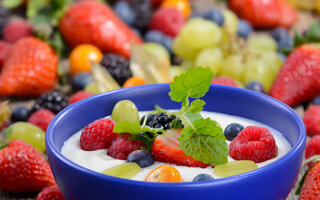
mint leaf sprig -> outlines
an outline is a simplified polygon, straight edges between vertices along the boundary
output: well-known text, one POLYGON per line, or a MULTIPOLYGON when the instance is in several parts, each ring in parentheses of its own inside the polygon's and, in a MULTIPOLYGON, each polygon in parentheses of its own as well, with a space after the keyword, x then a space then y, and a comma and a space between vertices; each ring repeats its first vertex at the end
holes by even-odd
MULTIPOLYGON (((208 118, 204 119, 200 114, 206 102, 198 98, 203 97, 208 91, 211 84, 211 81, 214 75, 210 68, 205 68, 200 67, 193 69, 189 69, 183 74, 174 78, 174 81, 170 85, 170 90, 169 95, 172 101, 181 102, 182 108, 178 111, 170 112, 158 106, 154 107, 157 109, 153 113, 165 112, 169 115, 174 115, 181 119, 184 129, 181 131, 178 139, 179 143, 179 148, 183 149, 187 156, 192 156, 195 160, 199 160, 207 164, 215 166, 219 164, 223 164, 227 162, 228 148, 225 137, 223 134, 223 130, 217 122, 208 118), (195 99, 190 103, 191 98, 195 99)), ((121 133, 127 132, 133 134, 132 139, 138 139, 144 141, 149 149, 151 149, 153 142, 159 134, 165 131, 162 129, 154 129, 145 125, 146 119, 142 125, 125 121, 116 124, 114 128, 114 132, 121 133), (153 134, 154 138, 149 138, 140 133, 149 132, 153 134)), ((174 120, 170 128, 182 128, 181 124, 179 124, 179 120, 174 120)))

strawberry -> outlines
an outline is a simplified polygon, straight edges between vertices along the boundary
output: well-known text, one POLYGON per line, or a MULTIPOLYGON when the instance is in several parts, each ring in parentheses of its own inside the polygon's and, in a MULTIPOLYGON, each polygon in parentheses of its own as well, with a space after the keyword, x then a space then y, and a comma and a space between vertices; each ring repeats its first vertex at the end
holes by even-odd
POLYGON ((20 40, 13 45, 9 58, 5 62, 3 66, 2 71, 0 75, 0 96, 37 96, 52 89, 56 85, 57 73, 57 68, 58 58, 49 45, 33 37, 28 37, 20 40))
POLYGON ((55 182, 49 165, 37 150, 33 147, 27 143, 19 140, 13 140, 9 145, 0 150, 0 189, 4 191, 11 192, 39 192, 44 188, 51 185, 55 184, 55 182))
POLYGON ((32 36, 32 27, 26 22, 28 21, 16 20, 18 21, 13 21, 7 24, 4 30, 3 37, 5 41, 10 43, 14 43, 22 38, 32 36))
POLYGON ((303 117, 303 121, 305 125, 307 133, 309 136, 314 135, 320 135, 320 105, 311 105, 306 111, 303 117))
POLYGON ((210 165, 206 164, 205 164, 192 158, 191 156, 187 156, 184 152, 184 150, 179 148, 179 142, 177 139, 179 136, 182 129, 178 129, 176 130, 170 130, 166 131, 163 135, 157 137, 154 143, 152 148, 152 152, 154 159, 155 160, 161 162, 170 163, 178 165, 194 167, 200 167, 204 168, 210 165))
POLYGON ((40 127, 43 131, 47 131, 46 130, 49 124, 55 116, 56 115, 49 110, 45 109, 41 109, 31 114, 31 115, 28 120, 28 122, 34 125, 40 127))
POLYGON ((53 186, 49 186, 43 189, 37 196, 37 200, 65 200, 64 196, 63 195, 57 185, 51 185, 53 186))
POLYGON ((302 186, 299 198, 299 200, 319 200, 320 198, 320 189, 319 191, 320 185, 320 162, 318 162, 314 164, 307 173, 302 186))
POLYGON ((312 156, 316 155, 320 155, 320 135, 316 135, 312 137, 307 143, 305 151, 305 159, 307 159, 311 157, 312 156))
POLYGON ((99 48, 99 49, 105 53, 109 53, 110 52, 122 55, 128 58, 130 55, 130 43, 142 43, 142 41, 137 34, 128 27, 113 11, 109 6, 103 3, 95 1, 78 1, 71 6, 62 18, 59 25, 59 28, 66 42, 72 47, 85 43, 92 44, 99 48))
POLYGON ((271 88, 269 95, 285 103, 290 106, 294 106, 305 101, 311 100, 319 94, 320 88, 320 50, 318 47, 310 45, 302 45, 294 50, 289 56, 286 60, 276 78, 271 88))
POLYGON ((235 80, 229 77, 225 77, 221 76, 222 77, 214 77, 211 82, 213 84, 217 84, 231 86, 238 87, 238 84, 234 81, 235 80))
POLYGON ((1 68, 4 62, 8 57, 9 53, 11 49, 11 45, 9 43, 2 41, 0 41, 0 71, 1 73, 1 68))
POLYGON ((289 28, 297 21, 298 17, 296 10, 291 6, 287 4, 289 3, 283 0, 278 0, 278 5, 280 9, 280 14, 281 18, 280 19, 279 26, 287 28, 289 28))

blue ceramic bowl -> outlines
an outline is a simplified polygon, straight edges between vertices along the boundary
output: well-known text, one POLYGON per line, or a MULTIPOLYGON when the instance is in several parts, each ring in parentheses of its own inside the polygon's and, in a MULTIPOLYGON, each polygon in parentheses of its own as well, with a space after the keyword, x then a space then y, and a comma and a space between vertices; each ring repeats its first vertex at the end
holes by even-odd
POLYGON ((60 112, 49 125, 46 135, 46 144, 49 161, 57 183, 67 200, 127 200, 131 199, 174 200, 196 200, 223 199, 270 200, 285 199, 289 193, 297 177, 302 161, 306 138, 306 132, 302 120, 290 107, 268 96, 255 92, 239 88, 217 85, 211 86, 209 91, 203 99, 207 102, 204 110, 230 114, 254 120, 269 125, 283 134, 292 146, 291 150, 285 155, 276 161, 264 167, 243 174, 211 181, 182 183, 152 183, 140 181, 127 180, 109 176, 89 170, 70 161, 60 153, 61 147, 68 138, 94 120, 110 115, 115 104, 120 100, 129 99, 135 103, 140 111, 152 110, 155 104, 167 109, 180 109, 180 104, 170 100, 168 95, 169 89, 169 84, 156 84, 122 89, 100 94, 74 104, 60 112))

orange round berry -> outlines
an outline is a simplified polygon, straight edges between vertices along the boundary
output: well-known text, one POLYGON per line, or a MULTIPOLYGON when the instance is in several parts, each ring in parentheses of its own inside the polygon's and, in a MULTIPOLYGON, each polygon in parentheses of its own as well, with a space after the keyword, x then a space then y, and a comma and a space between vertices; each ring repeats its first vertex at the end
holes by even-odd
POLYGON ((98 63, 102 60, 103 56, 103 53, 96 47, 92 45, 88 44, 82 44, 74 48, 70 54, 69 58, 70 64, 70 74, 73 76, 81 72, 91 72, 91 62, 95 62, 98 63))
POLYGON ((186 20, 187 19, 188 19, 190 15, 191 11, 191 7, 189 1, 187 0, 164 0, 161 5, 161 7, 173 7, 177 9, 182 13, 186 20))
POLYGON ((129 87, 141 85, 145 85, 146 83, 144 79, 140 77, 132 77, 130 78, 124 83, 122 87, 124 88, 129 87))
POLYGON ((180 174, 177 169, 169 165, 163 165, 156 168, 149 173, 146 178, 145 181, 150 182, 182 182, 182 179, 180 174))

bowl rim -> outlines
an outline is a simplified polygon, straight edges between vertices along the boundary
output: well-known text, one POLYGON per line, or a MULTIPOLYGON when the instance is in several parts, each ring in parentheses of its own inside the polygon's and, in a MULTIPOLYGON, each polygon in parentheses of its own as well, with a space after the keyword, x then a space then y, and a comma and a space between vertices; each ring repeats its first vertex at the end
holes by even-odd
POLYGON ((77 164, 70 160, 61 153, 56 147, 53 142, 53 134, 54 126, 60 121, 62 117, 78 107, 83 105, 87 102, 106 95, 111 95, 115 93, 121 93, 125 92, 129 90, 141 89, 149 87, 169 87, 169 83, 162 83, 160 84, 150 84, 119 89, 110 91, 92 96, 68 106, 68 107, 63 110, 56 115, 49 125, 46 133, 45 140, 47 151, 51 151, 52 155, 61 162, 65 165, 72 168, 80 173, 83 173, 90 176, 93 176, 103 181, 111 181, 115 183, 125 184, 138 186, 145 187, 161 187, 165 188, 168 187, 172 187, 173 184, 178 187, 195 187, 200 185, 215 184, 222 184, 239 179, 246 177, 251 177, 250 174, 258 174, 270 171, 287 162, 290 158, 294 156, 297 151, 305 146, 306 140, 306 130, 303 122, 300 116, 290 107, 284 103, 268 95, 257 92, 247 89, 223 85, 211 84, 210 88, 218 87, 229 90, 237 92, 245 93, 248 95, 261 96, 269 101, 275 102, 281 106, 284 107, 297 123, 298 130, 300 134, 295 145, 287 153, 277 160, 271 163, 264 166, 251 171, 236 175, 207 181, 195 182, 164 183, 160 183, 141 181, 120 178, 107 175, 88 169, 77 164))

